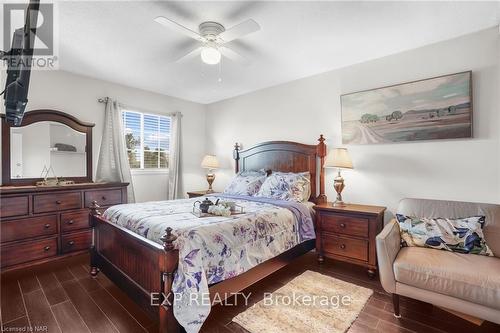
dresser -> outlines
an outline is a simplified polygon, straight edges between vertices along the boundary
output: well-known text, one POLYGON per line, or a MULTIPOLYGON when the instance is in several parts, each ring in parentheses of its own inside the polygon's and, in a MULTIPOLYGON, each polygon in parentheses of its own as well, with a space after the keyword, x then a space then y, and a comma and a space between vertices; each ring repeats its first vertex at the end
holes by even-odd
POLYGON ((84 183, 80 184, 50 187, 22 186, 0 186, 0 207, 1 267, 3 271, 43 262, 88 251, 92 240, 92 231, 89 224, 89 206, 94 200, 103 208, 122 203, 126 203, 127 197, 126 189, 127 183, 84 183))
POLYGON ((375 277, 377 266, 375 237, 383 229, 383 219, 386 208, 384 207, 364 205, 348 204, 342 207, 333 207, 331 202, 314 206, 316 217, 316 250, 318 254, 318 261, 322 263, 325 257, 333 259, 365 266, 368 270, 368 276, 375 277))

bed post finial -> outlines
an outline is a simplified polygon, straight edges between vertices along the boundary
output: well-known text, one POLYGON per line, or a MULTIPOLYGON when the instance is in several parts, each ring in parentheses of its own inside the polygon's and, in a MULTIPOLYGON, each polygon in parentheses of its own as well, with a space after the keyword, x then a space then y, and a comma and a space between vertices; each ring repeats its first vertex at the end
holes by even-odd
POLYGON ((327 147, 325 143, 325 139, 323 135, 321 134, 318 140, 319 142, 317 146, 317 154, 320 159, 320 192, 317 198, 316 199, 316 204, 323 204, 327 202, 327 197, 325 193, 325 185, 324 164, 325 158, 327 154, 327 147))
POLYGON ((235 173, 238 173, 239 171, 239 152, 241 148, 241 146, 236 142, 234 146, 233 154, 233 158, 235 161, 235 173))
POLYGON ((163 242, 163 244, 165 251, 170 251, 174 249, 174 247, 173 243, 177 238, 178 237, 172 234, 173 229, 171 227, 167 227, 166 229, 166 233, 159 239, 163 242))

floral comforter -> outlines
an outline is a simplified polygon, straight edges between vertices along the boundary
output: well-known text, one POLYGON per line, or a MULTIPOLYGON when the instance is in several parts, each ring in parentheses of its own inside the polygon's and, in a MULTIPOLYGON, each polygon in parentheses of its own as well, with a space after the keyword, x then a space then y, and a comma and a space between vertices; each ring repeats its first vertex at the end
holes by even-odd
POLYGON ((212 195, 211 200, 221 199, 234 202, 244 207, 245 213, 228 217, 215 216, 199 218, 192 214, 192 208, 196 198, 192 199, 117 205, 107 209, 104 214, 105 218, 138 234, 161 244, 160 238, 169 226, 178 237, 175 244, 179 251, 179 264, 172 287, 174 294, 174 314, 179 323, 184 327, 187 333, 198 332, 210 312, 211 304, 208 300, 209 292, 209 285, 234 277, 282 253, 304 241, 315 238, 310 208, 304 204, 264 198, 212 195))

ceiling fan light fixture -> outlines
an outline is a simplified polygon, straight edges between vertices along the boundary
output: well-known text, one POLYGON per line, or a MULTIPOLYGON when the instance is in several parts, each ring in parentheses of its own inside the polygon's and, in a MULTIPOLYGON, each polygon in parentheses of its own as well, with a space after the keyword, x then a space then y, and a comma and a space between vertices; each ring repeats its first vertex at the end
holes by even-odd
POLYGON ((201 58, 203 62, 210 65, 214 65, 219 63, 221 59, 221 54, 219 50, 216 47, 212 46, 203 46, 201 52, 201 58))

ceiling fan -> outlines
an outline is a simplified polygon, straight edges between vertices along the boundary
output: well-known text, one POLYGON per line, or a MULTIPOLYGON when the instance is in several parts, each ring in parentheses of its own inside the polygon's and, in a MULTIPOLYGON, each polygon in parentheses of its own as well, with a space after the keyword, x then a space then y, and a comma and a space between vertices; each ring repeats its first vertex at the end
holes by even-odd
POLYGON ((172 29, 181 33, 200 42, 200 46, 188 53, 178 59, 179 60, 187 57, 191 57, 201 55, 201 59, 204 63, 212 65, 220 63, 222 55, 233 61, 241 63, 247 63, 247 59, 224 44, 254 32, 260 30, 259 24, 252 19, 247 20, 226 30, 222 24, 211 21, 201 23, 198 28, 199 32, 190 29, 174 21, 162 16, 157 16, 154 21, 168 28, 172 29))

